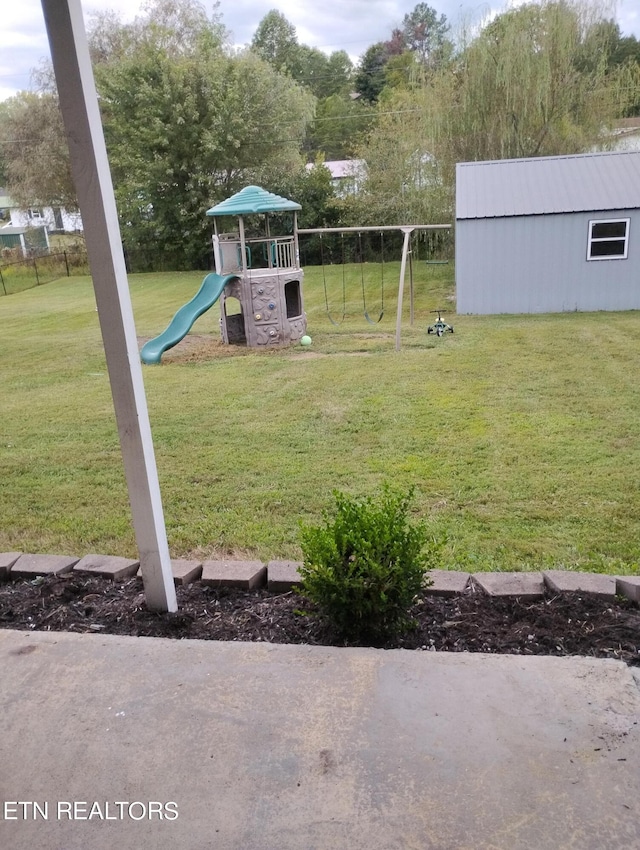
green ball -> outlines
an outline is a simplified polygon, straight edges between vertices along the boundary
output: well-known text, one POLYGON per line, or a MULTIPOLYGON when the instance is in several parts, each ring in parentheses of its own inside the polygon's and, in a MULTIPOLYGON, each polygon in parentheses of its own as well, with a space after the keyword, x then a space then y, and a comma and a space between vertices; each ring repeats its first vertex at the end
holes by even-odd
POLYGON ((308 335, 304 335, 300 340, 300 344, 303 346, 310 346, 312 343, 312 338, 308 335))

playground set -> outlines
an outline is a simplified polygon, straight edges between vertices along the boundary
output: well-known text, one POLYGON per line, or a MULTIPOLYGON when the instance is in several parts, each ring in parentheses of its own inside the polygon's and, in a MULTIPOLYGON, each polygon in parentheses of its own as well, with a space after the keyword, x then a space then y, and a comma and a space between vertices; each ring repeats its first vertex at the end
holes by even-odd
MULTIPOLYGON (((448 231, 451 225, 421 225, 298 229, 297 214, 302 208, 298 203, 269 192, 257 186, 249 186, 206 212, 214 220, 213 251, 216 272, 206 275, 200 288, 193 298, 179 309, 165 330, 142 347, 141 358, 144 364, 159 364, 164 352, 176 345, 184 338, 198 318, 216 303, 220 303, 220 329, 223 343, 244 345, 255 348, 285 346, 297 341, 307 342, 303 294, 304 273, 300 263, 299 234, 319 234, 321 241, 324 234, 347 233, 379 232, 382 237, 385 230, 403 233, 403 243, 396 320, 396 350, 400 349, 402 306, 407 259, 411 268, 410 236, 415 231, 448 231), (219 232, 218 219, 235 218, 234 230, 219 232), (282 233, 282 217, 276 213, 287 213, 292 225, 287 233, 282 233)), ((363 276, 364 317, 373 325, 384 316, 384 283, 379 315, 372 318, 367 309, 363 276)), ((413 277, 410 273, 411 319, 413 324, 413 277)), ((327 313, 333 325, 341 323, 333 319, 327 302, 327 313)), ((325 257, 322 261, 326 301, 325 257)))
POLYGON ((300 267, 296 216, 301 207, 295 202, 268 192, 258 186, 249 186, 238 193, 208 210, 206 214, 214 219, 213 251, 216 271, 207 275, 195 296, 177 312, 165 331, 142 348, 141 357, 145 364, 158 364, 164 352, 182 340, 199 316, 219 301, 221 310, 220 328, 223 342, 227 344, 245 344, 250 347, 287 345, 302 338, 306 330, 302 291, 303 272, 300 267), (293 213, 293 233, 285 236, 272 234, 272 214, 283 212, 293 213), (237 218, 237 230, 220 233, 218 227, 218 218, 237 218))

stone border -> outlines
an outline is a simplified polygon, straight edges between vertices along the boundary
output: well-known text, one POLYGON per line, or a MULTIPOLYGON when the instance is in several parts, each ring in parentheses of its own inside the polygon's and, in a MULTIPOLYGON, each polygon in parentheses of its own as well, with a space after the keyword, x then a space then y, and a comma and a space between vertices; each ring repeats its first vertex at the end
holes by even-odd
MULTIPOLYGON (((556 570, 537 572, 482 572, 473 574, 458 571, 434 570, 428 573, 433 583, 425 589, 427 594, 453 596, 468 590, 485 593, 493 598, 541 598, 545 592, 560 593, 578 592, 612 601, 619 595, 640 604, 640 576, 617 576, 556 570)), ((299 562, 283 560, 257 561, 223 560, 195 561, 183 559, 172 559, 171 563, 175 585, 183 585, 198 582, 218 587, 224 586, 248 589, 265 588, 274 593, 287 593, 300 585, 299 562)), ((32 579, 40 576, 76 573, 83 575, 97 575, 117 581, 125 580, 135 574, 140 575, 139 562, 113 556, 93 554, 85 556, 81 559, 76 557, 9 552, 0 554, 0 582, 15 579, 32 579)))

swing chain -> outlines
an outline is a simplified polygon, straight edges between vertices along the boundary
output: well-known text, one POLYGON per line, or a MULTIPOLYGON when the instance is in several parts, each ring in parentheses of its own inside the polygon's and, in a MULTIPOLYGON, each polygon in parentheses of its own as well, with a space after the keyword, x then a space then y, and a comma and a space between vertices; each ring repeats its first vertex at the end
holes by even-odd
POLYGON ((320 247, 322 271, 326 313, 332 325, 337 326, 341 325, 344 320, 346 312, 346 288, 344 262, 344 236, 342 233, 342 262, 343 270, 342 275, 343 279, 342 284, 342 315, 339 321, 334 320, 331 314, 329 304, 324 257, 323 244, 323 233, 320 234, 320 247))
POLYGON ((372 319, 369 314, 367 307, 364 277, 364 268, 361 233, 358 233, 360 250, 361 276, 363 299, 364 315, 367 322, 374 325, 379 323, 382 319, 384 315, 384 240, 383 231, 380 231, 381 247, 381 309, 377 319, 372 319))

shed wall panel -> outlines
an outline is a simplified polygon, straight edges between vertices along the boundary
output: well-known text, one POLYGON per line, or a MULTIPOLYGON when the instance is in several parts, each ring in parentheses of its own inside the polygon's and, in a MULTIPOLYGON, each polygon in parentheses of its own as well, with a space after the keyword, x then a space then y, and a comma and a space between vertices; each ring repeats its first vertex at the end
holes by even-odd
POLYGON ((573 214, 466 220, 458 221, 456 227, 456 279, 458 312, 475 314, 526 313, 640 309, 640 210, 607 210, 573 214), (628 258, 587 261, 589 220, 599 219, 630 218, 628 258))

